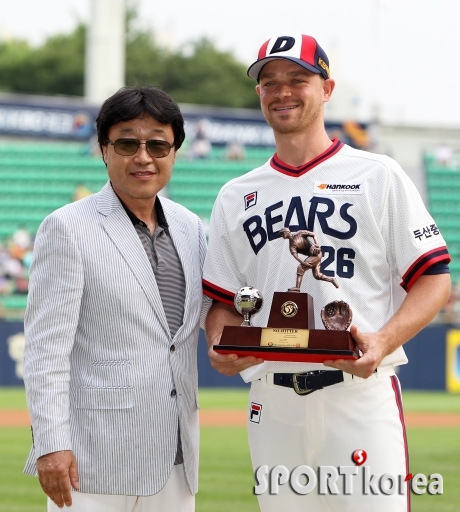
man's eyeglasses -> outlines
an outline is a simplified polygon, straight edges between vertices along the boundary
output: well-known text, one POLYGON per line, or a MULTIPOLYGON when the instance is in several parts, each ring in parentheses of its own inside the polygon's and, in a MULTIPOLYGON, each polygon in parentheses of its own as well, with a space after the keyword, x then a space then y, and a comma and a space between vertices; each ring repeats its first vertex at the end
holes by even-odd
POLYGON ((127 138, 120 138, 113 142, 108 139, 108 143, 114 146, 114 151, 121 156, 132 156, 137 152, 141 144, 145 144, 147 151, 152 158, 162 158, 167 156, 175 145, 163 140, 148 140, 144 143, 137 139, 127 138))

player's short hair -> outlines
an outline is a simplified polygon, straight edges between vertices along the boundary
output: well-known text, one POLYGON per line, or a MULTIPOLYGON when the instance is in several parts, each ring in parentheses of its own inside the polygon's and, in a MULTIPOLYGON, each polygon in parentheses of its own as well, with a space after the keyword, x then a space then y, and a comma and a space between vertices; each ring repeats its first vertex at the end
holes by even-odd
POLYGON ((158 87, 150 86, 143 87, 133 86, 127 86, 120 89, 103 103, 96 120, 98 142, 100 147, 105 146, 108 142, 108 133, 111 127, 117 123, 141 118, 146 115, 150 116, 157 121, 166 125, 171 125, 174 135, 174 147, 177 151, 181 146, 185 138, 184 121, 182 114, 176 102, 164 91, 158 87))

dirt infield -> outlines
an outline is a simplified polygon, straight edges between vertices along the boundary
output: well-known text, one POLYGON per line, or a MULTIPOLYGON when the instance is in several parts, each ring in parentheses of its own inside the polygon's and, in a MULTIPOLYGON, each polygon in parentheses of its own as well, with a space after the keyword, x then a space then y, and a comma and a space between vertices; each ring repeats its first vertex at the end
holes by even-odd
MULTIPOLYGON (((206 427, 223 427, 246 426, 247 411, 238 410, 200 410, 200 425, 206 427)), ((409 412, 405 414, 406 427, 460 427, 460 413, 419 413, 409 412)), ((28 412, 23 410, 4 410, 0 412, 0 427, 28 427, 30 423, 28 412)))

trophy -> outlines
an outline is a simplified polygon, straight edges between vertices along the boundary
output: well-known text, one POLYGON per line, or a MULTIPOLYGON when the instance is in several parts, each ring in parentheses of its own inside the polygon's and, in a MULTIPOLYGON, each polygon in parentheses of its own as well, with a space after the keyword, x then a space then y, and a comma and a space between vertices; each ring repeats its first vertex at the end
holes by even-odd
POLYGON ((280 361, 321 362, 332 359, 358 359, 358 351, 356 344, 348 329, 352 319, 351 307, 345 301, 334 301, 324 306, 321 311, 321 317, 325 330, 315 329, 313 299, 309 294, 300 292, 301 282, 306 271, 311 270, 315 280, 328 282, 339 288, 337 280, 320 272, 322 253, 316 236, 312 231, 303 230, 292 233, 287 227, 279 231, 281 237, 289 241, 289 251, 298 262, 295 285, 284 292, 274 292, 267 327, 252 327, 249 319, 260 310, 263 302, 258 290, 250 286, 243 287, 236 294, 234 300, 235 309, 245 318, 240 327, 225 326, 219 344, 213 347, 215 351, 226 354, 251 355, 267 360, 280 361))

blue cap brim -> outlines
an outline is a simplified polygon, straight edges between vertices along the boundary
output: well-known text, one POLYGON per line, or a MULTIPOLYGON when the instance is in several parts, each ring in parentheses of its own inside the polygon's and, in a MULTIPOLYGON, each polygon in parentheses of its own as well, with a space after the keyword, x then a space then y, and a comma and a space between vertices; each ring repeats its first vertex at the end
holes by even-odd
POLYGON ((295 63, 304 68, 312 72, 317 74, 321 74, 326 80, 328 77, 325 71, 321 69, 317 68, 310 64, 300 59, 293 57, 285 57, 277 56, 275 57, 266 57, 262 59, 258 60, 249 67, 247 73, 249 77, 258 80, 261 71, 264 65, 271 61, 280 59, 284 60, 288 60, 295 63))

